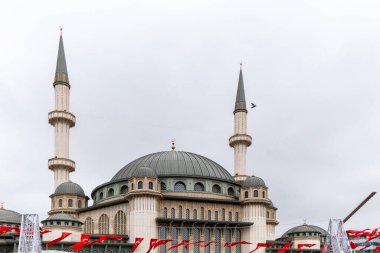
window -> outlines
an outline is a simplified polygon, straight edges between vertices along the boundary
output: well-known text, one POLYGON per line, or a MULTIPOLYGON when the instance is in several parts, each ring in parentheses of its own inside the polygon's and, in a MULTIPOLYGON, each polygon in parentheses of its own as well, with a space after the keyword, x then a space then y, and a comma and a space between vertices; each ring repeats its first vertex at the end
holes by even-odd
POLYGON ((265 194, 266 195, 264 190, 262 193, 262 198, 265 198, 265 194))
POLYGON ((68 199, 68 207, 73 207, 73 200, 72 199, 68 199))
POLYGON ((126 234, 126 215, 123 211, 119 210, 116 214, 114 220, 114 233, 117 234, 126 234))
POLYGON ((197 217, 197 211, 195 208, 193 211, 193 219, 195 219, 196 221, 197 217))
POLYGON ((218 211, 215 211, 214 219, 217 221, 218 221, 218 211))
POLYGON ((131 190, 134 190, 134 183, 131 183, 131 190))
POLYGON ((220 229, 216 229, 215 232, 215 241, 216 239, 215 248, 215 253, 221 253, 221 233, 220 229))
POLYGON ((201 207, 200 219, 203 220, 204 220, 204 207, 201 207))
MULTIPOLYGON (((204 232, 204 238, 206 243, 210 241, 210 231, 209 229, 205 229, 204 232)), ((210 247, 206 247, 204 251, 206 253, 210 253, 210 247)))
MULTIPOLYGON (((196 242, 200 240, 200 232, 198 228, 194 228, 193 231, 193 238, 195 242, 196 240, 196 242)), ((194 251, 192 252, 196 253, 200 253, 199 247, 200 248, 199 244, 194 244, 194 251)))
POLYGON ((253 195, 256 199, 258 196, 258 191, 256 190, 254 190, 253 195))
POLYGON ((140 181, 138 183, 138 189, 143 189, 143 183, 144 182, 140 181))
POLYGON ((123 185, 120 190, 120 194, 126 194, 128 191, 128 186, 127 185, 123 185))
POLYGON ((232 221, 232 212, 229 212, 228 217, 228 221, 232 221))
POLYGON ((207 219, 210 220, 211 220, 211 210, 208 210, 208 215, 207 219))
MULTIPOLYGON (((171 243, 172 246, 178 243, 178 235, 177 228, 171 228, 171 240, 174 240, 171 243)), ((171 250, 173 253, 177 253, 178 252, 178 248, 175 248, 171 250)))
POLYGON ((102 214, 99 219, 99 233, 102 234, 109 234, 109 218, 106 214, 102 214))
MULTIPOLYGON (((185 240, 189 240, 189 229, 187 228, 182 228, 182 239, 185 240)), ((182 253, 188 253, 189 251, 189 249, 184 248, 186 247, 181 247, 183 248, 182 253)))
POLYGON ((266 218, 270 218, 270 214, 268 210, 266 213, 266 218))
MULTIPOLYGON (((226 233, 225 236, 225 241, 229 243, 230 244, 232 239, 231 232, 232 231, 228 229, 224 232, 226 233)), ((226 247, 225 249, 225 253, 231 253, 231 247, 226 247)))
POLYGON ((63 203, 62 199, 59 199, 59 207, 62 207, 62 201, 63 203))
POLYGON ((179 219, 182 219, 182 206, 179 206, 179 219))
POLYGON ((221 193, 221 187, 219 185, 215 184, 214 186, 213 184, 212 191, 214 193, 221 193))
POLYGON ((99 200, 102 200, 103 198, 103 193, 102 191, 99 195, 99 200))
MULTIPOLYGON (((241 241, 241 232, 242 231, 238 230, 236 232, 236 241, 241 241)), ((239 245, 236 245, 236 253, 241 253, 241 244, 237 244, 239 245)))
POLYGON ((167 218, 167 210, 166 206, 163 210, 163 217, 166 218, 167 218))
POLYGON ((114 191, 112 187, 111 189, 108 190, 107 197, 112 197, 114 195, 114 191))
POLYGON ((78 200, 78 208, 82 208, 82 204, 81 200, 78 200))
POLYGON ((225 210, 223 207, 222 212, 222 221, 225 221, 225 210))
POLYGON ((244 198, 248 198, 248 191, 245 191, 244 194, 244 198))
POLYGON ((152 190, 153 190, 153 182, 149 182, 149 189, 152 190))
POLYGON ((186 219, 190 219, 190 210, 188 209, 186 209, 186 219))
POLYGON ((235 195, 235 192, 233 188, 231 187, 229 187, 228 190, 228 195, 233 196, 235 195))
POLYGON ((198 182, 198 184, 197 182, 194 186, 194 191, 204 191, 204 185, 203 184, 198 182))
POLYGON ((239 213, 237 211, 235 214, 235 221, 238 221, 239 219, 239 213))
MULTIPOLYGON (((55 202, 56 201, 52 200, 52 208, 56 207, 55 206, 55 202)), ((1 253, 1 252, 0 251, 0 253, 1 253)))
POLYGON ((175 217, 175 209, 173 208, 171 208, 171 212, 170 215, 173 220, 175 217))
MULTIPOLYGON (((166 239, 166 227, 161 227, 159 231, 159 238, 163 240, 166 239)), ((164 245, 160 245, 159 248, 159 253, 166 253, 166 244, 162 244, 164 245)))
POLYGON ((174 191, 185 191, 186 189, 186 185, 182 182, 177 182, 174 187, 174 191))
POLYGON ((161 190, 166 190, 166 184, 163 182, 161 182, 161 190))

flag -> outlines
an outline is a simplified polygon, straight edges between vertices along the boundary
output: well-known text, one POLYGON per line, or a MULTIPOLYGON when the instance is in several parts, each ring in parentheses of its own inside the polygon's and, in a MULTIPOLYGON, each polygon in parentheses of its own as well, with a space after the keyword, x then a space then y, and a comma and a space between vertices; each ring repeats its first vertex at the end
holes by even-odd
POLYGON ((62 232, 61 237, 55 239, 51 241, 46 244, 48 247, 54 245, 67 237, 73 233, 62 232))
POLYGON ((267 247, 272 246, 275 244, 273 243, 258 243, 255 249, 249 252, 249 253, 253 253, 254 252, 258 249, 262 247, 267 247))
POLYGON ((297 250, 293 252, 298 252, 302 247, 306 247, 310 248, 316 245, 314 244, 298 244, 297 246, 297 250))
POLYGON ((185 246, 186 249, 188 249, 190 245, 200 245, 205 241, 197 241, 195 242, 187 243, 185 246))
POLYGON ((287 249, 291 247, 291 244, 285 244, 283 248, 277 251, 277 253, 285 253, 287 249))
POLYGON ((168 250, 168 251, 175 248, 179 247, 189 242, 189 240, 182 240, 182 242, 176 244, 171 246, 168 250))
POLYGON ((199 246, 205 248, 211 246, 209 245, 217 242, 215 241, 210 241, 202 245, 199 246))
POLYGON ((82 248, 83 247, 88 245, 88 241, 91 235, 89 234, 82 234, 81 237, 80 242, 69 247, 77 251, 81 250, 82 248))
POLYGON ((0 226, 0 235, 8 232, 12 230, 13 228, 14 227, 4 226, 0 226))
POLYGON ((154 248, 155 244, 156 243, 158 239, 154 238, 151 238, 150 240, 150 244, 149 248, 147 252, 148 253, 154 248))
POLYGON ((139 245, 144 239, 145 238, 135 238, 135 242, 132 248, 132 249, 131 253, 133 253, 139 245))
POLYGON ((350 247, 353 249, 355 249, 360 245, 351 241, 350 242, 350 247))
POLYGON ((241 244, 252 244, 252 243, 244 241, 239 241, 235 242, 231 242, 231 243, 226 242, 224 246, 225 247, 231 248, 231 247, 241 244))
POLYGON ((47 234, 45 233, 49 233, 52 231, 50 230, 42 230, 41 228, 40 233, 40 235, 47 234))
POLYGON ((169 242, 174 241, 172 240, 161 240, 159 241, 155 243, 154 244, 154 245, 153 249, 155 249, 159 246, 163 245, 169 242))

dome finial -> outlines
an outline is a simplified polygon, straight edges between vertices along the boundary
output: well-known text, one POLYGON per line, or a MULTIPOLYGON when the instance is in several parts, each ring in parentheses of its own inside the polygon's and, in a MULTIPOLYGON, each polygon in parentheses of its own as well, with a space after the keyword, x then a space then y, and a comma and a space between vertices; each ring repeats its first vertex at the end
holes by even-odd
POLYGON ((241 60, 240 65, 240 70, 242 70, 242 64, 243 64, 241 60))
POLYGON ((176 147, 175 145, 175 141, 177 140, 173 139, 172 140, 172 147, 171 148, 174 152, 176 147))
POLYGON ((60 36, 62 36, 62 30, 63 30, 62 26, 60 26, 60 36))
POLYGON ((307 219, 304 219, 304 225, 307 225, 307 219))

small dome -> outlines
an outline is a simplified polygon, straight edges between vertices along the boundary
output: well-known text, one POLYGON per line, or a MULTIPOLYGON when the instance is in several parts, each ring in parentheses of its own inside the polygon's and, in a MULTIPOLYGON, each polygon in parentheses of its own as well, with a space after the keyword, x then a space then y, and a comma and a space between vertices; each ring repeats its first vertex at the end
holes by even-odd
POLYGON ((21 224, 21 214, 18 213, 14 211, 9 210, 2 208, 0 208, 0 224, 3 223, 21 224))
POLYGON ((251 186, 262 187, 266 187, 264 180, 258 177, 254 176, 250 177, 249 177, 243 182, 242 187, 242 188, 246 188, 251 186))
POLYGON ((64 194, 77 195, 85 197, 85 195, 84 191, 81 186, 77 184, 70 181, 69 182, 65 182, 61 184, 56 188, 55 193, 56 194, 64 194))
POLYGON ((303 224, 304 225, 297 226, 288 230, 288 231, 284 233, 282 237, 287 237, 290 235, 288 234, 299 233, 304 233, 309 232, 307 233, 314 232, 321 234, 322 236, 326 236, 327 235, 327 231, 322 228, 313 225, 303 224))
POLYGON ((72 216, 68 214, 64 213, 58 213, 51 215, 46 219, 43 221, 41 222, 50 221, 70 221, 79 222, 79 220, 72 216))
POLYGON ((142 167, 141 167, 137 169, 132 173, 132 177, 157 177, 156 173, 150 168, 145 166, 144 166, 142 167))

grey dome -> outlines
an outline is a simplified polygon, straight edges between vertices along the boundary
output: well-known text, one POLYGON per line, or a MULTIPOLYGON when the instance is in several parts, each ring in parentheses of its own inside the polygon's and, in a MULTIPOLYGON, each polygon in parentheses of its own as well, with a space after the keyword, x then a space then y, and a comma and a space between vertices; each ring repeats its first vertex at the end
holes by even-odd
POLYGON ((121 169, 110 181, 115 181, 126 180, 133 176, 136 170, 138 170, 145 165, 150 168, 156 173, 157 177, 191 177, 208 178, 232 182, 235 182, 230 173, 217 163, 203 156, 188 152, 180 151, 165 151, 163 152, 153 153, 139 158, 131 162, 121 169))
POLYGON ((284 233, 282 237, 286 237, 290 235, 288 234, 297 233, 316 232, 322 234, 320 235, 325 236, 327 235, 327 231, 322 228, 313 225, 303 224, 304 225, 297 226, 293 228, 290 229, 284 233))
POLYGON ((156 173, 150 168, 145 166, 143 167, 141 167, 133 171, 132 176, 133 177, 157 177, 156 173))
POLYGON ((249 177, 243 182, 242 187, 242 188, 246 188, 251 186, 262 187, 266 187, 264 180, 262 178, 254 176, 250 177, 249 177))
POLYGON ((51 215, 45 220, 43 221, 70 221, 79 222, 79 220, 72 216, 68 214, 64 213, 58 213, 51 215))
POLYGON ((66 194, 77 195, 85 197, 85 195, 84 191, 81 186, 75 183, 68 181, 70 182, 65 182, 61 184, 56 188, 55 193, 56 194, 66 194))
POLYGON ((18 213, 14 211, 9 210, 2 208, 0 208, 0 223, 8 223, 17 224, 21 224, 21 214, 18 213))

